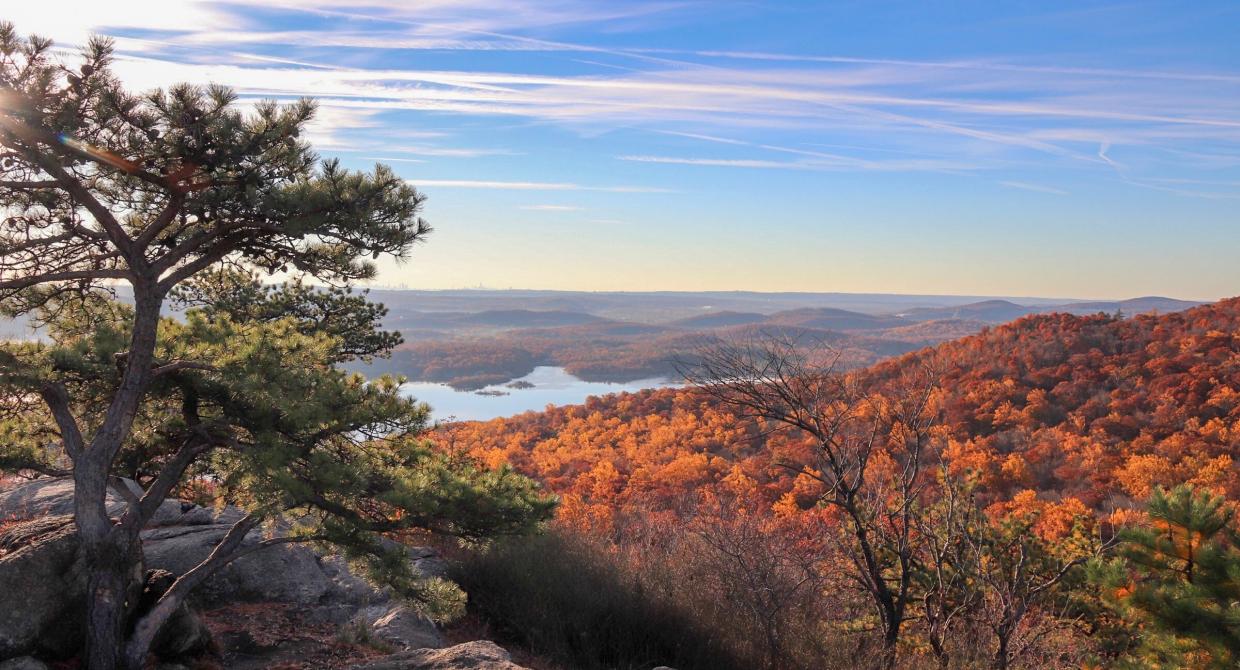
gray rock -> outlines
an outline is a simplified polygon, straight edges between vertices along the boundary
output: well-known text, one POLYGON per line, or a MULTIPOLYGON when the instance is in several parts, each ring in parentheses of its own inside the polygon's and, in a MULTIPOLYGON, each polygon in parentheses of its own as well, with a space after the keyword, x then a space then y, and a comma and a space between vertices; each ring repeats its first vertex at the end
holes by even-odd
POLYGON ((0 670, 48 670, 48 666, 42 662, 29 656, 25 656, 0 662, 0 670))
MULTIPOLYGON (((73 483, 70 478, 40 478, 0 491, 0 519, 29 519, 52 515, 71 515, 73 511, 73 483)), ((237 510, 227 508, 217 511, 195 505, 183 504, 177 500, 166 500, 157 510, 149 526, 198 525, 235 522, 241 516, 237 510)), ((108 511, 115 516, 124 511, 125 503, 115 492, 109 492, 108 511)), ((141 490, 135 482, 124 480, 131 491, 140 494, 141 490)))
POLYGON ((417 547, 409 549, 414 571, 420 578, 428 578, 435 577, 443 579, 449 579, 449 566, 435 550, 427 547, 417 547))
MULTIPOLYGON (((378 589, 351 573, 345 561, 337 556, 322 557, 307 546, 291 544, 272 547, 238 559, 206 580, 191 597, 194 604, 213 606, 242 601, 291 603, 300 606, 306 622, 364 625, 368 633, 400 650, 442 646, 446 643, 431 621, 415 611, 393 602, 387 590, 378 589)), ((31 641, 45 631, 64 630, 64 645, 80 639, 81 632, 72 625, 53 626, 52 622, 76 621, 79 608, 65 609, 81 598, 85 588, 79 585, 77 595, 68 595, 77 542, 71 536, 38 550, 41 555, 37 560, 18 552, 0 559, 11 564, 0 576, 0 657, 32 650, 31 641), (25 582, 37 582, 28 590, 25 582)), ((147 568, 180 576, 206 558, 243 512, 234 508, 209 509, 170 499, 161 505, 150 525, 140 533, 147 568)), ((0 491, 0 519, 28 519, 73 513, 73 485, 68 478, 43 478, 0 491)), ((168 658, 202 647, 205 628, 188 609, 175 615, 176 626, 168 625, 175 634, 156 640, 168 658)), ((425 577, 447 577, 447 565, 432 548, 408 548, 415 573, 425 577)), ((118 516, 126 506, 119 495, 109 493, 109 511, 118 516)), ((245 541, 246 545, 260 541, 263 532, 257 529, 245 541)), ((127 483, 136 492, 136 483, 127 483)))
POLYGON ((352 623, 367 632, 368 636, 398 650, 412 650, 428 648, 436 649, 445 647, 446 643, 440 632, 432 620, 407 606, 399 604, 369 606, 359 611, 352 623))
MULTIPOLYGON (((196 593, 195 601, 212 604, 236 601, 270 601, 309 605, 347 604, 361 606, 386 602, 389 596, 351 573, 339 557, 322 557, 304 545, 285 545, 267 549, 237 560, 210 578, 196 593)), ((141 536, 147 567, 182 574, 204 559, 243 513, 235 508, 210 509, 169 499, 163 503, 141 536)), ((73 510, 73 484, 68 478, 40 478, 0 492, 0 519, 27 519, 51 515, 71 514, 73 510)), ((426 577, 446 577, 448 567, 433 549, 411 547, 410 554, 416 573, 426 577)), ((109 493, 109 511, 119 516, 126 504, 114 493, 109 493)), ((245 544, 258 542, 263 532, 256 529, 245 544)), ((140 492, 135 483, 125 480, 132 491, 140 492)))
MULTIPOLYGON (((337 556, 323 557, 306 545, 288 544, 268 548, 241 558, 226 566, 206 580, 193 595, 194 602, 210 605, 241 601, 293 603, 311 608, 324 608, 324 612, 309 613, 313 618, 340 623, 347 620, 361 607, 389 602, 389 594, 351 573, 344 560, 337 556)), ((229 524, 214 523, 205 525, 150 527, 141 534, 147 566, 181 575, 206 558, 230 528, 229 524)), ((447 575, 447 566, 434 551, 426 548, 413 548, 414 572, 425 577, 447 575)), ((243 542, 244 547, 262 540, 262 531, 256 530, 243 542)))
MULTIPOLYGON (((200 586, 193 597, 197 602, 213 604, 238 601, 272 601, 311 605, 319 604, 333 588, 333 581, 320 569, 317 555, 307 547, 294 545, 279 545, 243 557, 221 569, 200 586)), ((142 532, 143 549, 148 567, 166 570, 177 575, 183 574, 204 560, 231 528, 224 523, 198 526, 168 526, 149 529, 142 532)), ((261 535, 255 531, 246 540, 243 545, 251 545, 260 541, 261 535)))
POLYGON ((0 519, 28 519, 50 515, 68 515, 73 513, 72 480, 65 478, 45 478, 34 480, 0 491, 0 519))
MULTIPOLYGON (((78 541, 70 516, 53 516, 20 522, 0 534, 0 657, 7 658, 25 653, 36 653, 41 657, 64 658, 73 656, 81 649, 83 630, 80 614, 84 609, 86 574, 77 557, 78 541)), ((202 651, 212 643, 209 631, 195 614, 183 605, 160 632, 155 647, 163 656, 172 657, 202 651)), ((172 583, 172 575, 164 573, 164 584, 147 580, 145 592, 139 597, 138 588, 144 581, 136 571, 132 576, 136 586, 133 596, 148 606, 172 583)))
POLYGON ((490 641, 475 641, 440 649, 425 649, 403 652, 379 658, 364 664, 353 666, 353 670, 529 670, 514 663, 507 651, 490 641))
MULTIPOLYGON (((74 529, 67 517, 53 517, 41 521, 18 525, 6 531, 0 543, 0 603, 0 658, 10 658, 39 651, 58 651, 45 648, 57 646, 58 641, 45 639, 56 629, 73 627, 64 623, 73 619, 74 604, 83 598, 85 590, 85 577, 77 568, 76 558, 78 543, 74 529)), ((79 631, 66 631, 65 637, 73 637, 79 631)))

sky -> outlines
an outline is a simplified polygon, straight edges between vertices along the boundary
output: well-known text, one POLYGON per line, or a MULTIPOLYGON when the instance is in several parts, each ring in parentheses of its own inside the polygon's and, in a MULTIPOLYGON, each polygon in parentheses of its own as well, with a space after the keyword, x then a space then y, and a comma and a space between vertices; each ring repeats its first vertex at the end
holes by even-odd
POLYGON ((378 285, 426 289, 477 287, 588 290, 709 290, 820 291, 1112 298, 1152 295, 1211 300, 1240 293, 1240 1, 1179 2, 622 0, 301 0, 41 2, 5 3, 0 16, 71 50, 93 32, 116 38, 118 75, 136 90, 184 81, 233 85, 245 102, 315 96, 321 105, 309 137, 320 153, 362 170, 386 162, 429 197, 424 214, 436 230, 407 260, 381 259, 378 285))

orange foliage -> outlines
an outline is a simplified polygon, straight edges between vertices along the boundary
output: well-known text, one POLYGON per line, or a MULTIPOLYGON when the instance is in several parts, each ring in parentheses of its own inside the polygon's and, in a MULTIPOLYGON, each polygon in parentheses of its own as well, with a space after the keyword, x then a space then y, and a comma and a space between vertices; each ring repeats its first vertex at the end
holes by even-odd
MULTIPOLYGON (((1240 303, 1240 298, 1180 313, 1119 320, 1106 316, 1039 315, 882 363, 854 374, 880 384, 932 358, 945 373, 937 402, 943 408, 944 428, 938 449, 951 471, 976 476, 982 497, 1012 513, 1022 506, 1038 513, 1037 532, 1051 539, 1068 531, 1072 515, 1090 511, 1102 514, 1137 505, 1152 488, 1192 481, 1233 497, 1240 497, 1240 478, 1231 456, 1240 446, 1240 303)), ((808 445, 795 435, 769 431, 714 404, 691 389, 664 389, 589 399, 584 405, 448 427, 456 441, 490 464, 506 461, 566 496, 559 523, 611 532, 656 518, 674 524, 690 498, 708 492, 743 493, 748 500, 786 519, 811 506, 821 491, 813 478, 779 466, 782 461, 807 462, 808 445)))

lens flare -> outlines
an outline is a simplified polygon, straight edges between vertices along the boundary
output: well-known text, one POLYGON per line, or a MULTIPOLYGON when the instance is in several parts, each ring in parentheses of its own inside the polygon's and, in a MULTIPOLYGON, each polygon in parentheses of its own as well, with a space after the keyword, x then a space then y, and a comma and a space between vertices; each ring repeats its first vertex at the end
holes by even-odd
POLYGON ((71 149, 88 155, 95 160, 102 162, 129 173, 135 173, 139 171, 139 166, 131 161, 120 157, 110 152, 92 146, 66 134, 62 133, 57 136, 58 141, 71 149))

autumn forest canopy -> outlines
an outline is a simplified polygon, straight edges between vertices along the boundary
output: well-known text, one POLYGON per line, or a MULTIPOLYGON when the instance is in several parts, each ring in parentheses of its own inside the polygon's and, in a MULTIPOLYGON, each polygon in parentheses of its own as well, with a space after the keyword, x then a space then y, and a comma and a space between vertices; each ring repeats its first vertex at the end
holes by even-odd
POLYGON ((94 36, 76 55, 0 21, 0 441, 0 667, 106 670, 187 667, 602 669, 1231 668, 1240 661, 1240 297, 1208 303, 1154 297, 1112 302, 831 294, 365 291, 383 265, 435 253, 424 191, 383 163, 355 170, 313 147, 315 101, 251 101, 223 83, 131 91, 117 73, 116 41, 94 36), (473 390, 515 380, 544 365, 599 383, 665 377, 676 385, 602 396, 486 421, 438 421, 405 383, 411 379, 473 390))
MULTIPOLYGON (((1011 560, 1016 544, 1059 567, 1081 559, 1080 574, 1033 598, 1004 591, 1017 583, 963 604, 957 634, 1000 625, 1010 598, 1027 598, 1029 614, 1006 632, 1030 647, 1006 663, 1029 667, 1146 664, 1226 666, 1231 655, 1169 635, 1165 643, 1183 656, 1145 648, 1151 620, 1133 613, 1123 596, 1151 577, 1132 570, 1119 587, 1087 579, 1123 553, 1128 530, 1158 526, 1146 504, 1169 489, 1234 499, 1240 494, 1233 458, 1240 400, 1235 391, 1240 302, 1231 300, 1173 315, 1136 317, 1048 315, 1031 317, 858 371, 850 377, 884 402, 899 401, 908 374, 937 374, 924 411, 936 418, 926 432, 924 484, 914 497, 918 524, 943 523, 945 497, 971 506, 1006 539, 992 540, 990 560, 1011 560)), ((713 560, 754 580, 761 568, 743 563, 739 552, 750 553, 790 591, 785 609, 766 603, 789 637, 778 646, 792 664, 826 658, 821 626, 846 639, 874 626, 849 561, 854 560, 839 509, 823 502, 835 494, 817 466, 815 438, 803 430, 789 430, 699 389, 667 389, 591 400, 585 405, 442 429, 446 437, 489 463, 511 463, 561 495, 556 532, 605 548, 638 581, 673 579, 679 596, 702 608, 729 583, 713 560), (798 579, 814 585, 796 594, 798 579), (677 576, 649 576, 664 568, 677 576)), ((889 479, 909 466, 891 444, 874 455, 868 476, 868 514, 881 515, 897 493, 889 479)), ((933 657, 926 636, 939 624, 933 589, 915 594, 908 610, 908 651, 933 657)), ((941 539, 909 539, 916 547, 884 546, 884 551, 908 551, 913 570, 936 571, 941 539)), ((987 665, 995 659, 960 658, 980 651, 960 636, 951 663, 987 665)), ((1171 543, 1205 542, 1162 521, 1171 543)), ((887 555, 884 576, 896 579, 900 561, 887 555)), ((1230 553, 1230 519, 1218 550, 1230 553)), ((741 618, 752 626, 750 637, 762 630, 759 619, 741 618)), ((921 576, 909 589, 928 589, 921 576)), ((1170 570, 1181 557, 1159 564, 1170 570)), ((882 530, 888 521, 868 520, 882 530)))

